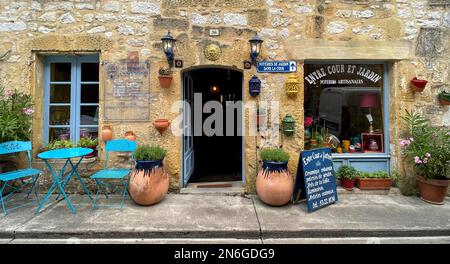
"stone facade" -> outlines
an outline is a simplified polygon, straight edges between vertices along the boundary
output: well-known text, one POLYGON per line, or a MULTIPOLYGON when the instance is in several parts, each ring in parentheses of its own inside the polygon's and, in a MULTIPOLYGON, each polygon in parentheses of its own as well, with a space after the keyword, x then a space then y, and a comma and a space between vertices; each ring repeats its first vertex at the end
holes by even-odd
MULTIPOLYGON (((43 57, 53 54, 98 53, 101 61, 126 59, 129 52, 138 51, 141 60, 150 62, 151 92, 161 93, 163 102, 151 103, 150 108, 151 120, 162 117, 172 119, 178 115, 160 107, 182 99, 181 69, 174 69, 174 79, 170 90, 160 90, 157 77, 158 67, 167 64, 159 39, 170 30, 177 40, 175 56, 184 61, 184 70, 198 66, 216 66, 233 67, 244 72, 244 101, 259 100, 249 97, 247 83, 256 70, 243 70, 243 60, 249 60, 248 41, 257 31, 265 41, 259 59, 282 60, 296 60, 300 66, 296 74, 302 85, 303 74, 301 65, 307 60, 359 59, 387 61, 389 66, 391 159, 392 169, 398 169, 405 178, 407 174, 399 152, 398 140, 402 133, 399 116, 407 109, 416 109, 430 117, 435 125, 449 126, 450 120, 450 111, 437 103, 437 94, 443 89, 450 90, 449 65, 450 61, 449 44, 450 10, 447 1, 405 0, 133 0, 128 1, 90 0, 54 1, 45 0, 27 1, 1 0, 0 5, 0 84, 8 88, 17 88, 31 93, 35 100, 35 116, 33 126, 33 148, 38 149, 42 143, 43 57), (222 54, 218 61, 210 61, 203 56, 203 48, 210 43, 216 43, 222 48, 222 54), (414 75, 430 81, 425 91, 421 94, 412 92, 408 82, 414 75), (220 30, 220 36, 208 36, 211 28, 220 30)), ((283 86, 288 74, 258 74, 263 84, 260 100, 280 100, 280 117, 290 112, 297 122, 297 131, 293 137, 283 138, 283 146, 291 155, 290 172, 295 175, 299 151, 303 148, 303 96, 301 92, 295 99, 286 97, 283 86)), ((159 144, 169 150, 165 163, 171 178, 171 190, 179 190, 181 173, 181 138, 168 133, 160 135, 150 123, 131 123, 111 123, 116 138, 121 137, 126 130, 133 129, 138 135, 138 142, 159 144)), ((246 169, 247 191, 252 193, 259 164, 255 161, 261 138, 246 136, 244 142, 246 169)), ((105 103, 100 95, 100 117, 105 103)), ((104 145, 99 145, 102 159, 104 145)), ((100 119, 100 126, 106 123, 100 119)))

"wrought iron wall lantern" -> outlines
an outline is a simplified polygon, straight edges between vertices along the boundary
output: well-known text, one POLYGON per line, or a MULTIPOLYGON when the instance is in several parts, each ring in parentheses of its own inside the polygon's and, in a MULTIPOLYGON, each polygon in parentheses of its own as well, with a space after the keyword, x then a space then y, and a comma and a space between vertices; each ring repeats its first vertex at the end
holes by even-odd
POLYGON ((255 74, 249 81, 249 91, 250 95, 254 97, 260 94, 261 88, 261 82, 257 76, 255 74))
POLYGON ((168 31, 167 35, 163 36, 161 39, 163 46, 163 50, 169 63, 169 65, 173 66, 174 54, 174 47, 176 40, 176 39, 171 36, 170 31, 168 31))
POLYGON ((296 77, 295 75, 291 75, 288 79, 285 84, 286 88, 286 91, 287 95, 292 97, 296 96, 299 90, 300 83, 296 77))
POLYGON ((256 59, 259 55, 261 50, 261 46, 263 42, 263 41, 255 32, 255 35, 249 40, 251 52, 250 50, 250 56, 252 60, 252 62, 256 62, 256 59))
POLYGON ((283 119, 282 123, 283 125, 283 133, 287 136, 292 136, 295 132, 295 121, 290 113, 288 113, 283 119))

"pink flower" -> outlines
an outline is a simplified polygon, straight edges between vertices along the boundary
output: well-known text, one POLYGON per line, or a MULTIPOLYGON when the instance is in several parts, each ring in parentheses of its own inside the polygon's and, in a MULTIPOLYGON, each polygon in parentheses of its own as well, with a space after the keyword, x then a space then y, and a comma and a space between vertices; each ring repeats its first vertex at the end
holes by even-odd
POLYGON ((8 98, 12 97, 14 95, 14 91, 10 90, 7 90, 5 93, 5 97, 8 98))
POLYGON ((427 158, 431 157, 431 154, 430 153, 426 153, 425 156, 427 158))
POLYGON ((407 139, 403 140, 402 141, 401 139, 400 144, 402 147, 407 146, 411 144, 411 141, 407 139))
POLYGON ((31 116, 34 112, 34 110, 30 108, 23 108, 22 111, 24 114, 31 116))
POLYGON ((417 156, 416 155, 414 159, 416 164, 422 164, 422 160, 417 156))
POLYGON ((307 127, 311 126, 313 122, 313 118, 309 116, 305 118, 304 123, 305 127, 307 127))

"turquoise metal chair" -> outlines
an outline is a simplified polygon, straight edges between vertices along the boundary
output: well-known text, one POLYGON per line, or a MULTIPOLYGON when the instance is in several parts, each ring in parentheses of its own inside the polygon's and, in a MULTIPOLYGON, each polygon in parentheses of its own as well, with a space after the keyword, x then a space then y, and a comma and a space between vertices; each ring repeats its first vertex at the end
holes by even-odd
POLYGON ((42 173, 40 170, 32 168, 31 163, 31 156, 30 152, 32 148, 31 141, 8 141, 0 144, 0 155, 13 154, 26 151, 28 160, 28 168, 16 170, 10 172, 0 173, 0 182, 3 182, 3 186, 0 190, 0 200, 2 207, 3 212, 5 216, 9 213, 5 203, 13 194, 19 191, 24 190, 26 186, 31 186, 31 187, 26 196, 26 199, 28 199, 30 194, 34 192, 35 201, 26 203, 19 206, 13 207, 12 206, 9 210, 16 209, 35 202, 39 205, 39 200, 38 195, 36 189, 36 184, 39 177, 42 173), (4 196, 3 193, 7 187, 10 187, 12 191, 4 196), (14 180, 17 184, 17 180, 20 180, 21 183, 17 186, 16 184, 10 185, 9 182, 14 180))
MULTIPOLYGON (((122 209, 123 207, 125 197, 128 193, 127 189, 128 185, 128 181, 127 177, 131 171, 131 165, 130 169, 118 168, 108 168, 109 152, 131 152, 131 157, 132 159, 137 146, 136 142, 126 139, 117 139, 106 142, 106 157, 105 162, 104 169, 97 172, 91 176, 91 180, 92 178, 98 186, 97 190, 96 195, 93 201, 93 209, 100 207, 97 203, 99 198, 99 195, 103 194, 108 200, 108 194, 105 188, 110 188, 112 191, 118 188, 122 187, 121 200, 119 208, 122 209), (105 180, 113 181, 120 182, 115 184, 113 182, 109 183, 105 182, 105 180)), ((101 207, 118 207, 113 205, 101 205, 101 207)))

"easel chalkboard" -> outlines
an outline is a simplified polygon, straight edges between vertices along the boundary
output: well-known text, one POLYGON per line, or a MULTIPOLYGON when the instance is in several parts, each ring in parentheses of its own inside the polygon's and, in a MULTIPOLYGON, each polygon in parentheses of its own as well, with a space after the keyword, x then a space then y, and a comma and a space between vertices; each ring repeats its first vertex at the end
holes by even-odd
POLYGON ((308 212, 312 212, 333 203, 338 201, 331 152, 330 148, 320 148, 301 152, 297 171, 297 175, 293 193, 293 202, 296 203, 306 200, 308 212))

